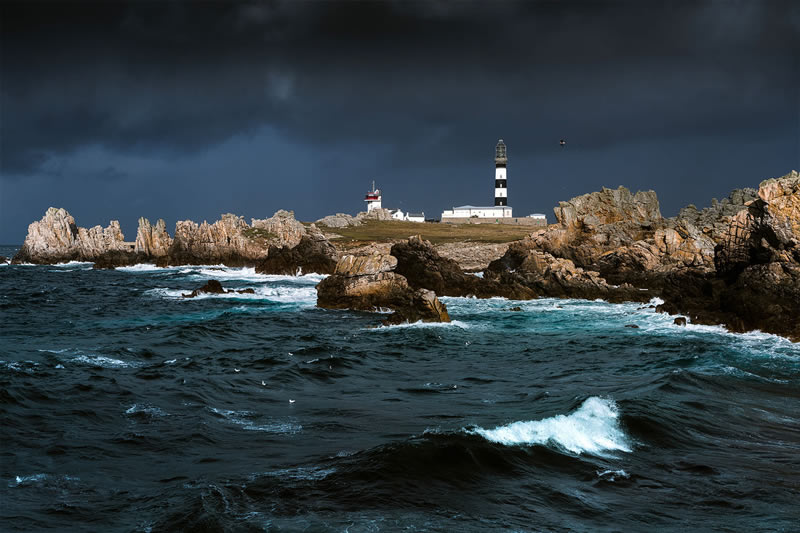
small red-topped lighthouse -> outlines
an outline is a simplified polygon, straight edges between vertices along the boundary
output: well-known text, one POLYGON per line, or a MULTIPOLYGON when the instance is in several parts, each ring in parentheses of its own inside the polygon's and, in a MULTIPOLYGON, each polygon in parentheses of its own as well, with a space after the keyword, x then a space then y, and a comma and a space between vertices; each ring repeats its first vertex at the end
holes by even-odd
POLYGON ((381 194, 380 190, 375 188, 375 183, 373 180, 372 186, 372 190, 367 193, 365 197, 365 201, 367 202, 367 211, 368 213, 375 209, 379 209, 382 207, 381 202, 381 194))

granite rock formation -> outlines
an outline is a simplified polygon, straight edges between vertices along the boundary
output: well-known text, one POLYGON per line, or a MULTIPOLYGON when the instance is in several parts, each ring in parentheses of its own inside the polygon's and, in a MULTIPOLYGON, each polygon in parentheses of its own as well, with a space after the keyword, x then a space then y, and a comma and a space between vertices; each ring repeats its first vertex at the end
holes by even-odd
POLYGON ((31 223, 24 243, 13 259, 13 263, 25 263, 48 264, 72 261, 92 261, 101 254, 110 251, 132 251, 131 245, 125 242, 118 221, 111 221, 108 227, 97 226, 90 228, 81 228, 76 225, 73 217, 64 209, 50 207, 41 220, 31 223))
POLYGON ((536 294, 530 289, 511 280, 504 283, 464 273, 454 260, 442 257, 431 244, 417 235, 393 245, 391 249, 391 255, 397 258, 397 266, 394 271, 404 276, 412 288, 432 290, 439 296, 456 296, 461 297, 472 296, 480 298, 503 297, 520 300, 535 298, 536 294))
POLYGON ((155 263, 160 266, 191 264, 224 264, 228 266, 258 266, 267 259, 271 251, 277 256, 275 263, 280 263, 282 272, 295 274, 300 268, 305 272, 319 271, 323 273, 331 273, 338 257, 337 252, 315 227, 308 229, 294 218, 293 213, 281 210, 268 219, 253 219, 250 226, 241 217, 227 213, 212 224, 205 222, 198 224, 192 221, 178 221, 173 239, 167 233, 164 221, 160 219, 154 227, 145 217, 140 219, 135 243, 125 242, 118 221, 112 221, 108 227, 80 228, 65 209, 49 208, 42 220, 31 224, 24 244, 14 258, 15 263, 27 262, 47 264, 74 260, 93 261, 96 268, 110 268, 141 263, 155 263))
POLYGON ((713 272, 694 269, 677 270, 667 275, 662 296, 665 302, 661 307, 664 312, 687 314, 694 323, 723 324, 732 331, 741 332, 756 329, 785 336, 800 342, 800 175, 794 171, 782 177, 766 180, 759 185, 758 198, 731 217, 725 233, 715 248, 713 272))
POLYGON ((267 257, 256 265, 256 271, 261 274, 292 275, 313 272, 321 274, 332 274, 337 267, 338 251, 313 224, 312 224, 300 238, 294 246, 269 246, 267 257))
POLYGON ((505 286, 515 285, 525 287, 534 295, 540 297, 602 299, 612 302, 634 301, 641 302, 649 301, 653 296, 648 291, 635 288, 628 284, 617 286, 608 284, 597 272, 585 270, 575 266, 571 259, 557 258, 546 252, 540 251, 533 239, 525 239, 511 244, 503 257, 491 263, 485 273, 486 280, 505 286))
POLYGON ((411 288, 405 277, 393 271, 397 265, 397 259, 393 256, 377 253, 359 255, 345 255, 338 261, 334 274, 321 281, 317 286, 319 307, 331 309, 351 309, 369 311, 394 310, 393 314, 383 321, 384 324, 395 324, 405 322, 449 322, 450 319, 445 305, 438 300, 432 291, 411 288))

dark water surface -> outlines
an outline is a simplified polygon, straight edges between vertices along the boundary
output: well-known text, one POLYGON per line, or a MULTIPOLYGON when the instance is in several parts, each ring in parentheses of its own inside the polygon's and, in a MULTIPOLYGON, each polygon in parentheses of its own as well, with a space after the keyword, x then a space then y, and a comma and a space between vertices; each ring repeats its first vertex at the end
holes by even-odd
POLYGON ((798 531, 800 525, 800 346, 766 334, 733 335, 711 326, 674 327, 671 318, 638 306, 574 300, 509 301, 445 298, 454 323, 371 329, 379 321, 371 314, 315 309, 317 275, 297 278, 255 275, 252 270, 209 267, 156 268, 147 266, 95 272, 88 263, 56 266, 0 266, 0 529, 12 531, 51 529, 63 531, 697 531, 798 531), (227 288, 253 287, 257 294, 183 299, 179 295, 216 278, 227 288))

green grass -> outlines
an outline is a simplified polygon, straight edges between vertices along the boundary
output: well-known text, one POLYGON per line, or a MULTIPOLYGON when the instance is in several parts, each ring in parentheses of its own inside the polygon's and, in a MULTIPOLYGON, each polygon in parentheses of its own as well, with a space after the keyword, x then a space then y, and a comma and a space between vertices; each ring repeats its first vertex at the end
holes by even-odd
POLYGON ((371 242, 390 242, 405 239, 413 235, 420 235, 424 239, 436 244, 451 242, 462 242, 467 241, 489 243, 505 243, 521 239, 539 228, 528 226, 518 226, 506 224, 462 224, 420 223, 397 221, 381 221, 372 220, 364 222, 361 226, 353 226, 345 228, 329 228, 321 227, 326 231, 342 236, 332 240, 338 245, 345 245, 345 241, 349 241, 347 245, 356 246, 371 242))
POLYGON ((275 239, 279 236, 267 230, 259 228, 248 228, 242 231, 242 235, 247 238, 255 240, 259 239, 270 240, 275 239))

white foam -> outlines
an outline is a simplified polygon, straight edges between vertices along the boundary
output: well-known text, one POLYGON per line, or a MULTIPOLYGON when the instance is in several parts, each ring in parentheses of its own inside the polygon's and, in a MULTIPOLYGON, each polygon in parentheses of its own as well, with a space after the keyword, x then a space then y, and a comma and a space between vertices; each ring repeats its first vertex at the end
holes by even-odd
POLYGON ((65 267, 80 266, 93 265, 94 263, 93 262, 81 261, 68 261, 70 262, 60 263, 56 263, 48 266, 58 267, 62 267, 61 268, 65 267))
POLYGON ((470 325, 464 322, 456 320, 452 320, 451 322, 424 322, 420 321, 409 323, 408 322, 399 324, 380 326, 368 329, 368 331, 411 328, 444 328, 455 327, 463 329, 469 329, 470 325))
POLYGON ((302 425, 290 422, 273 422, 266 424, 257 424, 253 419, 257 417, 255 413, 247 411, 223 410, 211 407, 210 411, 221 416, 227 421, 233 424, 241 426, 244 430, 259 431, 270 433, 289 434, 299 433, 302 429, 302 425))
POLYGON ((167 271, 174 270, 178 267, 159 267, 153 264, 142 263, 129 266, 116 267, 115 270, 123 272, 135 273, 138 272, 144 272, 167 271))
POLYGON ((157 407, 145 405, 133 404, 130 408, 125 411, 125 415, 133 415, 141 413, 147 415, 151 417, 157 417, 166 416, 166 413, 164 411, 157 407))
POLYGON ((629 479, 630 475, 624 470, 620 469, 621 470, 607 470, 600 472, 598 470, 597 474, 599 478, 608 481, 613 482, 619 479, 629 479))
MULTIPOLYGON (((152 294, 167 299, 190 301, 208 299, 262 300, 283 303, 303 303, 316 305, 317 293, 314 286, 296 286, 292 287, 284 286, 261 286, 253 288, 254 294, 230 292, 223 294, 202 293, 192 298, 184 298, 183 295, 192 293, 191 288, 186 290, 165 288, 154 288, 144 292, 147 294, 152 294)), ((230 291, 235 289, 225 289, 230 291)))
POLYGON ((466 431, 481 436, 492 442, 510 446, 518 445, 544 445, 549 444, 576 454, 587 453, 597 455, 611 451, 631 452, 624 433, 619 426, 617 408, 613 401, 596 397, 590 397, 575 411, 569 415, 558 415, 538 421, 521 421, 487 430, 480 427, 466 431))
POLYGON ((110 368, 126 368, 140 366, 136 363, 128 362, 100 355, 87 354, 89 355, 79 355, 71 360, 75 362, 97 367, 110 368))

